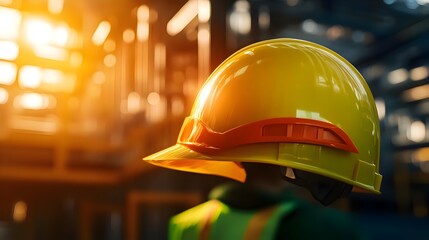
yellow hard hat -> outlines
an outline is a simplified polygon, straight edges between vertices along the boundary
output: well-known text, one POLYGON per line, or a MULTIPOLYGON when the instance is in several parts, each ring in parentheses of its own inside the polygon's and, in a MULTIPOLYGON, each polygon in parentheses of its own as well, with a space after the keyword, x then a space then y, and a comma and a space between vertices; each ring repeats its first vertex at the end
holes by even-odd
POLYGON ((273 164, 330 178, 373 193, 379 193, 382 176, 379 173, 379 121, 373 97, 368 86, 362 76, 349 62, 333 51, 317 44, 302 40, 282 38, 259 42, 243 48, 226 59, 209 77, 199 93, 195 102, 190 116, 185 119, 176 145, 144 158, 148 162, 163 167, 191 172, 223 176, 240 181, 245 181, 246 174, 240 162, 251 162, 273 164))

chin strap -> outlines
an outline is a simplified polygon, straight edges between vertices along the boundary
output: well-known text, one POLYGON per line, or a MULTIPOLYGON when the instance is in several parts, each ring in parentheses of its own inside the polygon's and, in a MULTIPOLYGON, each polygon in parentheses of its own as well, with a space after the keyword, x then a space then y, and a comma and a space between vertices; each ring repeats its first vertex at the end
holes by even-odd
POLYGON ((313 197, 321 203, 326 206, 332 203, 336 200, 342 197, 348 196, 352 190, 352 186, 348 184, 326 177, 316 174, 308 172, 290 168, 281 168, 282 174, 286 181, 290 182, 294 184, 305 188, 310 191, 313 197))

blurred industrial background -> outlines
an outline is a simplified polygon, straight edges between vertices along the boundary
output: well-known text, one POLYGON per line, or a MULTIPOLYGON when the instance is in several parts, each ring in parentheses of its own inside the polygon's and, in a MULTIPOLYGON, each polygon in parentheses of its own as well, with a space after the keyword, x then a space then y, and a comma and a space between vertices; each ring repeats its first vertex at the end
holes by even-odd
POLYGON ((208 190, 227 179, 157 168, 141 161, 142 157, 174 144, 183 120, 189 113, 199 88, 211 71, 233 52, 250 43, 271 38, 288 37, 310 40, 326 46, 341 54, 358 68, 369 84, 375 97, 382 128, 381 170, 383 181, 381 195, 354 194, 332 206, 358 214, 363 231, 378 239, 428 239, 429 169, 429 0, 183 0, 0 0, 0 239, 53 239, 128 239, 166 239, 168 218, 207 199, 208 190))

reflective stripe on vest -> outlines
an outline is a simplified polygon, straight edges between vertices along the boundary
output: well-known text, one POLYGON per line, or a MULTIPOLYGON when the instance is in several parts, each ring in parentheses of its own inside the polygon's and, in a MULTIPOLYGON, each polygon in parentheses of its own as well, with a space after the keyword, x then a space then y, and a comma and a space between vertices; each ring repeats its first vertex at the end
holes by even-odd
POLYGON ((186 211, 174 217, 170 223, 170 231, 169 235, 171 240, 177 240, 182 239, 191 240, 195 239, 204 240, 218 239, 227 240, 235 240, 239 239, 252 240, 271 240, 275 238, 278 226, 282 218, 292 212, 296 207, 296 203, 291 202, 279 204, 271 207, 252 211, 245 211, 232 208, 216 200, 211 200, 207 202, 186 211))

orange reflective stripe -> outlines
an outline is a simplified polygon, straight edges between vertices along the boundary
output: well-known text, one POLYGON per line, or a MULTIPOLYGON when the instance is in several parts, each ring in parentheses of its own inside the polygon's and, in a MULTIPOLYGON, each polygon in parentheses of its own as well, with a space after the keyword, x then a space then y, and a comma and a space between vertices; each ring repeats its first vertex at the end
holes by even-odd
POLYGON ((244 240, 260 240, 261 238, 262 233, 266 225, 278 206, 273 206, 258 212, 251 218, 244 234, 244 240))
POLYGON ((276 142, 303 143, 312 144, 330 147, 350 152, 358 153, 358 150, 346 133, 341 129, 330 123, 311 119, 295 118, 276 118, 258 121, 239 126, 222 133, 213 131, 209 128, 199 119, 188 117, 185 121, 184 126, 177 142, 195 151, 207 154, 212 154, 218 151, 247 144, 276 142))
POLYGON ((200 238, 198 239, 203 240, 209 240, 210 238, 210 232, 212 225, 213 221, 213 217, 217 211, 218 211, 221 206, 219 202, 216 200, 211 200, 211 202, 209 206, 209 208, 206 213, 201 224, 200 238))

